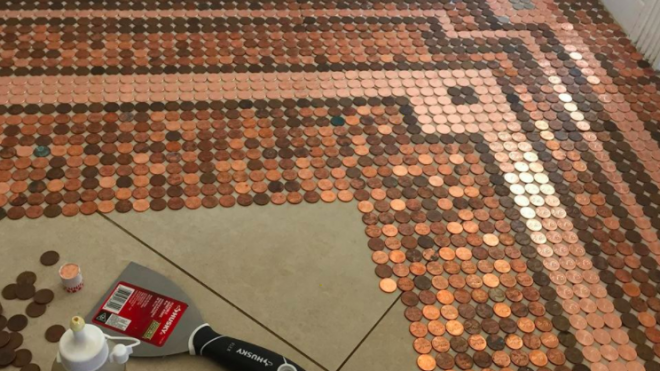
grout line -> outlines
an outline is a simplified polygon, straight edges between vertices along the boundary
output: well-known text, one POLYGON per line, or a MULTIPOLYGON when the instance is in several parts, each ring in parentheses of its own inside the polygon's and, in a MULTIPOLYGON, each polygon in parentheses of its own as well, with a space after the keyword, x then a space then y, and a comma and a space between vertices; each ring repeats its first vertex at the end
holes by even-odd
POLYGON ((340 371, 366 340, 381 322, 399 300, 402 294, 402 291, 395 299, 391 305, 387 309, 384 313, 372 327, 362 339, 356 346, 353 350, 341 364, 337 369, 337 371, 340 371))
POLYGON ((195 276, 155 249, 128 230, 117 223, 106 215, 102 213, 96 212, 105 219, 130 236, 148 249, 178 269, 190 278, 211 292, 258 325, 281 341, 299 353, 324 371, 329 371, 329 370, 300 349, 288 341, 261 322, 218 292, 206 284, 195 276))

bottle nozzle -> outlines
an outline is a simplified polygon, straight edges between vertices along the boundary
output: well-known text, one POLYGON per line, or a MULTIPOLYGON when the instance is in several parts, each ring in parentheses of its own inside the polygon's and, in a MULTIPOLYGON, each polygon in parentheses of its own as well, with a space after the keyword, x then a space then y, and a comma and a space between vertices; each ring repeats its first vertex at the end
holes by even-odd
POLYGON ((79 316, 74 316, 71 320, 70 324, 70 328, 74 333, 77 332, 81 331, 84 327, 85 326, 85 322, 83 318, 79 316))

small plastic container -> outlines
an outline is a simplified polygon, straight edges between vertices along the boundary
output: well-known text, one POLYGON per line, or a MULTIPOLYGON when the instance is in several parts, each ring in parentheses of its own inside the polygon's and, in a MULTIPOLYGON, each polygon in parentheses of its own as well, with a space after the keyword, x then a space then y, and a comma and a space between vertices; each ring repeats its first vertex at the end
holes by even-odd
POLYGON ((66 291, 70 293, 74 293, 80 291, 84 286, 83 277, 79 265, 71 263, 67 263, 60 267, 59 273, 63 286, 66 291))
POLYGON ((59 343, 59 351, 53 366, 52 371, 122 371, 126 369, 126 363, 135 346, 140 344, 139 340, 126 337, 111 337, 103 333, 97 326, 86 324, 81 317, 76 316, 71 320, 70 327, 62 336, 59 343), (131 341, 130 345, 118 344, 108 340, 122 340, 131 341))

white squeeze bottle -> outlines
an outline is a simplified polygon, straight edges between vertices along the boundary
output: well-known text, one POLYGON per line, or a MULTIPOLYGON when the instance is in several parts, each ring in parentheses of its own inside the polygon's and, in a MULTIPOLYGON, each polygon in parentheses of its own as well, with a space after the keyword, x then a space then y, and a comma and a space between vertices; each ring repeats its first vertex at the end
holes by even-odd
POLYGON ((133 352, 132 348, 140 344, 139 340, 133 338, 111 337, 104 334, 97 326, 86 324, 82 317, 77 316, 72 318, 69 329, 62 336, 59 342, 59 349, 52 371, 125 371, 129 355, 133 352), (116 344, 107 340, 127 340, 133 343, 129 345, 116 344))

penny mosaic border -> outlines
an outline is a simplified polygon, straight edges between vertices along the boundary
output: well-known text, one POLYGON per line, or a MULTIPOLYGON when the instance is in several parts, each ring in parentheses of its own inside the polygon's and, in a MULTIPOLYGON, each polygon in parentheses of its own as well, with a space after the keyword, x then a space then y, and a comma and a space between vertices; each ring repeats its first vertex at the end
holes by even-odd
POLYGON ((332 201, 355 202, 363 217, 382 291, 401 291, 420 370, 492 368, 656 371, 660 352, 658 281, 659 173, 657 78, 600 4, 593 0, 479 0, 423 2, 224 2, 170 1, 95 3, 93 10, 70 3, 7 1, 0 6, 0 220, 31 217, 243 205, 332 201))

